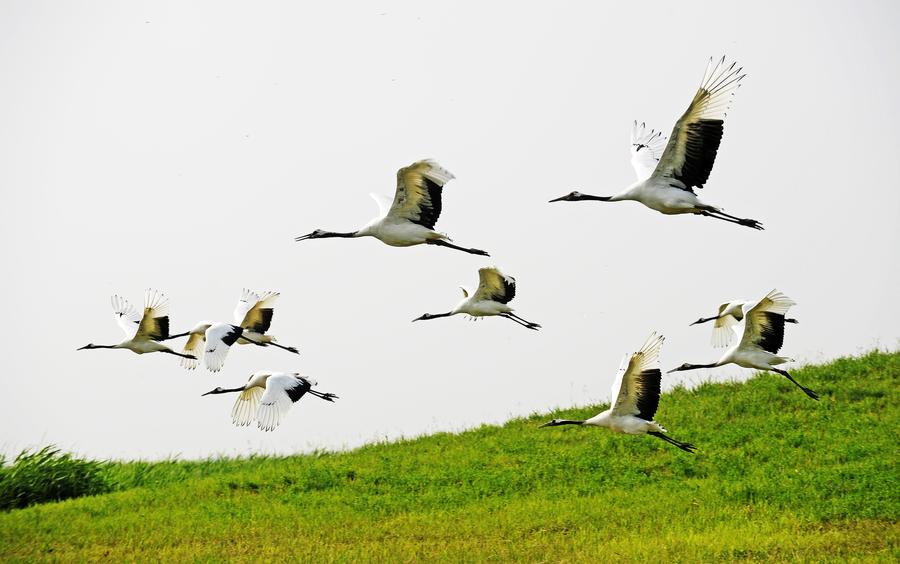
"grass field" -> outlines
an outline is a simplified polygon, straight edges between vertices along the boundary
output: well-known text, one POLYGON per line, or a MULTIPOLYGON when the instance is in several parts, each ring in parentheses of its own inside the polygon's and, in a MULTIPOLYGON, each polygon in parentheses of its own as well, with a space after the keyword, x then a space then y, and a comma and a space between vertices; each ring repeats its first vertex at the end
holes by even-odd
POLYGON ((690 391, 679 389, 662 397, 657 418, 677 438, 695 443, 700 450, 693 456, 653 438, 614 435, 600 428, 536 428, 551 417, 581 418, 595 414, 599 406, 565 410, 455 434, 439 434, 414 440, 367 446, 347 453, 180 462, 110 464, 104 472, 118 491, 0 513, 0 556, 3 560, 64 559, 156 560, 295 559, 306 561, 627 561, 677 562, 719 559, 834 561, 897 561, 900 503, 900 387, 900 353, 874 353, 796 370, 795 377, 822 395, 821 402, 811 401, 781 376, 762 374, 743 384, 707 384, 690 391))

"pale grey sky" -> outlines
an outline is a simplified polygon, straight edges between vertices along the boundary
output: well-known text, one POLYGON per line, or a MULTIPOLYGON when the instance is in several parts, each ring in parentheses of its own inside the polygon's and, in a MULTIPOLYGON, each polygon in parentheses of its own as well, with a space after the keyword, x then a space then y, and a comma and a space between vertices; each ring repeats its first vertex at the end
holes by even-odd
MULTIPOLYGON (((290 2, 52 2, 0 1, 0 235, 7 322, 0 326, 5 407, 0 412, 0 452, 51 443, 95 457, 121 458, 291 452, 467 427, 555 407, 606 401, 618 361, 655 329, 664 333, 663 368, 717 359, 708 328, 687 325, 726 299, 759 297, 776 286, 798 302, 783 353, 804 362, 898 344, 900 197, 895 165, 900 148, 898 7, 893 2, 615 3, 356 2, 309 5, 290 2), (733 213, 763 221, 763 232, 697 217, 667 217, 632 203, 546 203, 571 190, 610 194, 633 182, 627 141, 634 118, 668 133, 697 88, 709 55, 736 58, 748 73, 730 111, 715 168, 700 197, 733 213), (74 350, 85 343, 116 343, 122 338, 108 304, 114 292, 139 305, 148 286, 170 296, 172 331, 182 331, 202 319, 227 320, 244 287, 282 291, 272 329, 282 342, 300 347, 299 357, 274 349, 234 348, 222 373, 184 371, 170 355, 74 350), (393 193, 396 169, 426 156, 437 160, 458 177, 445 188, 440 229, 463 245, 487 249, 491 260, 434 247, 392 248, 371 239, 293 242, 292 237, 319 228, 350 231, 378 213, 368 192, 393 193), (341 398, 335 405, 305 397, 273 434, 230 425, 231 396, 199 397, 216 385, 237 386, 257 369, 301 371, 341 398), (534 333, 499 318, 470 323, 460 317, 413 324, 414 316, 449 309, 487 264, 494 264, 518 279, 517 312, 545 327, 534 333)), ((685 375, 686 380, 743 378, 748 370, 727 368, 685 375)))

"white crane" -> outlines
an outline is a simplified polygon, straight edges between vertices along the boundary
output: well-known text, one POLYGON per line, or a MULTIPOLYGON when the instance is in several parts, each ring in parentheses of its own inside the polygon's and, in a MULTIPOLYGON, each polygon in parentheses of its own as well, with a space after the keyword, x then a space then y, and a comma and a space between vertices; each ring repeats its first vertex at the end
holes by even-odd
POLYGON ((232 410, 232 422, 238 426, 247 426, 255 420, 262 431, 271 431, 278 426, 291 406, 307 393, 324 400, 332 402, 339 397, 330 393, 324 393, 311 389, 318 383, 296 373, 258 371, 251 375, 246 385, 237 388, 225 389, 218 387, 202 395, 219 394, 240 392, 232 410))
POLYGON ((265 333, 270 327, 274 313, 273 304, 280 294, 273 292, 267 292, 261 295, 245 289, 234 311, 235 324, 207 321, 202 321, 195 325, 190 331, 169 336, 169 340, 189 335, 183 350, 192 357, 183 359, 181 363, 184 368, 192 370, 198 366, 200 357, 204 356, 206 368, 214 373, 221 370, 231 346, 235 344, 252 344, 263 347, 271 345, 299 355, 298 349, 276 343, 274 337, 265 333))
POLYGON ((271 292, 258 293, 244 288, 241 298, 234 310, 234 322, 243 329, 242 335, 236 343, 240 345, 251 344, 260 344, 273 346, 299 355, 297 348, 290 346, 285 346, 277 343, 275 337, 265 333, 269 330, 274 314, 274 303, 281 293, 271 292))
POLYGON ((762 230, 762 225, 758 221, 729 215, 721 209, 702 202, 692 188, 702 188, 707 181, 715 160, 722 136, 724 119, 732 97, 742 79, 741 68, 735 69, 735 63, 726 66, 724 56, 717 64, 710 60, 702 82, 687 110, 675 125, 667 145, 660 132, 646 129, 645 124, 634 124, 631 142, 632 161, 638 180, 620 193, 610 196, 595 196, 575 191, 549 202, 590 200, 610 202, 632 200, 667 215, 690 213, 714 218, 762 230))
MULTIPOLYGON (((747 300, 733 300, 719 305, 717 315, 705 318, 702 317, 690 325, 704 324, 710 321, 714 321, 714 326, 711 340, 711 344, 717 348, 722 348, 728 346, 732 341, 736 331, 736 326, 744 317, 744 307, 747 306, 753 307, 758 302, 751 302, 747 300)), ((797 319, 791 318, 785 318, 784 322, 796 324, 798 323, 797 319)))
MULTIPOLYGON (((193 327, 190 331, 174 335, 168 338, 177 338, 188 335, 183 351, 185 355, 180 364, 186 369, 193 370, 198 366, 200 357, 204 357, 204 363, 209 371, 218 372, 223 368, 227 355, 230 349, 244 333, 243 327, 226 323, 207 321, 201 321, 193 327)), ((265 346, 259 342, 258 346, 265 346)))
POLYGON ((125 340, 115 345, 96 345, 91 343, 76 350, 93 349, 126 349, 138 354, 154 352, 161 352, 180 356, 185 360, 195 358, 189 354, 178 353, 158 341, 167 339, 169 330, 169 320, 166 313, 168 301, 164 294, 148 288, 145 293, 145 306, 142 314, 136 311, 132 305, 125 299, 117 295, 110 298, 116 319, 125 334, 125 340))
POLYGON ((728 364, 735 364, 742 367, 775 372, 784 376, 802 390, 806 395, 815 400, 819 399, 816 393, 800 384, 786 371, 776 368, 777 365, 792 361, 792 359, 776 355, 783 346, 785 315, 794 302, 776 290, 774 290, 756 304, 743 306, 744 328, 740 342, 727 350, 718 361, 710 364, 694 364, 686 363, 668 372, 684 371, 697 369, 718 367, 728 364))
POLYGON ((659 356, 664 337, 653 332, 639 351, 625 356, 620 365, 611 389, 611 407, 588 420, 576 420, 554 419, 540 427, 548 427, 566 425, 575 425, 605 427, 615 432, 634 435, 647 434, 663 440, 687 452, 692 452, 696 449, 692 444, 678 441, 666 436, 667 430, 653 419, 659 404, 661 376, 659 356))
POLYGON ((306 235, 296 237, 295 241, 324 238, 352 238, 369 236, 374 237, 391 246, 404 247, 422 244, 438 245, 477 255, 489 256, 487 252, 477 249, 466 248, 451 244, 449 236, 433 230, 441 212, 442 187, 454 177, 450 172, 442 168, 433 160, 421 160, 398 171, 396 192, 392 202, 388 205, 387 199, 372 193, 381 212, 379 216, 357 231, 349 232, 331 232, 318 229, 306 235))
POLYGON ((511 320, 527 328, 535 330, 541 328, 539 324, 530 322, 516 315, 508 304, 515 296, 516 288, 516 282, 514 278, 503 274, 495 267, 484 267, 479 270, 479 285, 476 291, 471 294, 465 287, 461 287, 464 297, 452 310, 446 313, 434 314, 426 313, 412 321, 427 320, 451 316, 458 314, 467 314, 474 318, 489 316, 500 316, 511 320))

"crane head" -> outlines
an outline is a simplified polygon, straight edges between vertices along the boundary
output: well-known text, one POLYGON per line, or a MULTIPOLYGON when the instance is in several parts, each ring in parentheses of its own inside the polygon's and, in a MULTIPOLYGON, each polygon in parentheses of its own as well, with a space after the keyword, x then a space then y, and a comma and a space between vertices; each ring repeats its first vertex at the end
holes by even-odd
POLYGON ((604 196, 596 196, 588 194, 584 194, 578 191, 574 191, 563 196, 550 200, 549 203, 560 201, 580 201, 585 200, 606 201, 610 201, 612 197, 604 196))
POLYGON ((300 241, 310 239, 322 238, 326 232, 321 229, 317 229, 312 232, 308 234, 300 236, 295 238, 295 241, 300 241))
POLYGON ((550 203, 560 201, 577 201, 582 198, 583 194, 577 191, 573 191, 566 195, 553 199, 549 201, 550 203))
POLYGON ((539 426, 539 428, 556 426, 567 425, 581 425, 585 422, 581 421, 573 420, 558 419, 554 419, 544 424, 539 426))
POLYGON ((77 349, 75 350, 79 350, 90 349, 95 348, 95 345, 92 343, 87 344, 87 345, 80 347, 77 349))

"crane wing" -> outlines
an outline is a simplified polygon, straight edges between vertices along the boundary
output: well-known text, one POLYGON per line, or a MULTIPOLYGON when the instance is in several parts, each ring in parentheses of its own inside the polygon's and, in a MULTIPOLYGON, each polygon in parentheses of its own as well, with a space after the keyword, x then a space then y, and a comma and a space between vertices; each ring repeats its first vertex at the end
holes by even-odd
POLYGON ((393 201, 391 197, 376 193, 370 193, 370 195, 375 201, 378 206, 379 210, 379 217, 385 217, 389 212, 393 201))
POLYGON ((111 297, 111 302, 117 322, 125 334, 126 339, 133 339, 137 331, 141 321, 141 316, 127 300, 117 295, 111 297))
POLYGON ((783 345, 785 318, 787 311, 796 303, 782 293, 774 289, 756 304, 748 304, 743 307, 744 317, 744 328, 741 345, 755 347, 776 355, 783 345))
POLYGON ((277 427, 293 403, 297 401, 307 392, 311 389, 311 383, 307 379, 291 374, 274 374, 267 379, 265 392, 262 397, 257 412, 257 419, 259 428, 265 431, 270 431, 277 427))
POLYGON ((205 355, 205 362, 208 369, 213 372, 217 372, 222 369, 227 355, 230 348, 237 340, 243 332, 242 328, 229 324, 219 323, 213 325, 206 330, 205 336, 206 340, 205 355))
POLYGON ((266 292, 261 295, 245 289, 241 299, 235 309, 234 318, 235 323, 246 330, 261 334, 266 332, 270 327, 274 311, 272 306, 280 294, 276 292, 266 292))
POLYGON ((167 315, 168 301, 164 294, 155 290, 148 289, 145 294, 145 305, 143 315, 137 331, 135 335, 136 338, 145 338, 155 340, 163 340, 167 338, 169 334, 169 319, 167 315))
POLYGON ((259 387, 253 387, 241 392, 236 400, 232 410, 232 421, 237 426, 245 426, 249 425, 255 420, 261 397, 263 396, 264 392, 263 388, 259 387))
POLYGON ((431 160, 422 160, 399 170, 397 174, 397 187, 393 202, 387 215, 399 219, 404 219, 423 226, 429 229, 433 229, 441 213, 441 199, 442 187, 454 177, 450 172, 442 168, 435 162, 431 160))
POLYGON ((198 366, 204 350, 205 340, 205 333, 194 333, 190 334, 182 352, 186 354, 194 355, 194 359, 182 357, 180 361, 181 366, 189 370, 193 370, 198 366))
POLYGON ((739 322, 734 316, 730 315, 722 316, 723 312, 731 305, 731 302, 727 302, 720 305, 718 309, 718 313, 719 317, 715 320, 711 340, 712 347, 721 348, 728 346, 736 335, 736 331, 735 327, 739 322))
POLYGON ((503 274, 495 267, 484 267, 479 270, 479 285, 475 293, 475 297, 482 300, 490 300, 505 304, 512 300, 515 296, 516 286, 515 278, 503 274))
POLYGON ((735 63, 726 66, 724 57, 716 63, 711 58, 700 87, 694 96, 688 108, 675 125, 665 149, 653 175, 666 177, 678 181, 674 186, 691 191, 693 187, 702 188, 708 178, 714 163, 723 133, 724 119, 732 97, 744 75, 740 74, 742 68, 735 69, 735 63))
POLYGON ((656 168, 666 146, 665 139, 661 132, 653 129, 648 130, 645 124, 634 121, 631 137, 631 162, 639 181, 643 181, 650 177, 656 168))
POLYGON ((653 419, 658 406, 660 391, 661 376, 659 356, 664 337, 652 332, 640 350, 627 357, 627 367, 623 362, 612 389, 615 394, 612 400, 614 404, 612 410, 613 415, 633 415, 649 421, 653 419))

